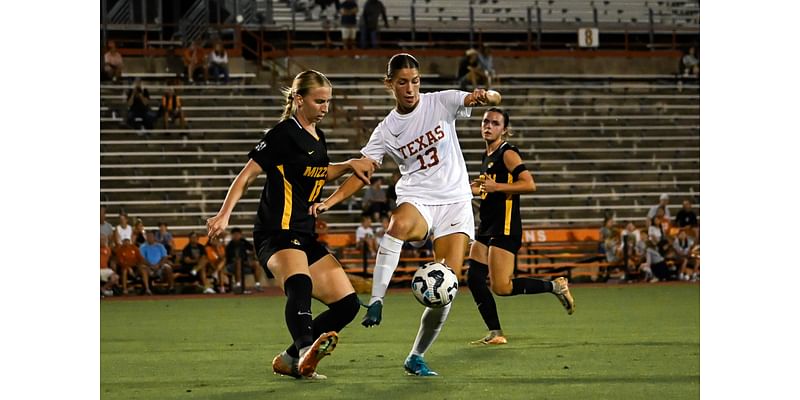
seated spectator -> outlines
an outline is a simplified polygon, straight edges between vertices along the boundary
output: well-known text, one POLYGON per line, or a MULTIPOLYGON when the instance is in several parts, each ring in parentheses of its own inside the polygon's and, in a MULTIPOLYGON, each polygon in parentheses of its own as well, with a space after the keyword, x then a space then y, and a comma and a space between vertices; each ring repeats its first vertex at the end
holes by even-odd
MULTIPOLYGON (((619 245, 617 252, 617 257, 622 263, 625 275, 625 279, 632 280, 638 280, 642 274, 641 266, 645 250, 644 241, 637 239, 640 235, 631 234, 622 236, 622 241, 619 245)), ((640 232, 636 231, 637 234, 640 232)))
POLYGON ((208 63, 208 70, 210 75, 218 82, 221 74, 224 78, 224 83, 227 84, 229 80, 229 75, 228 56, 226 51, 221 43, 215 43, 213 51, 209 54, 208 63))
POLYGON ((639 243, 642 240, 640 232, 636 228, 632 221, 627 222, 624 230, 620 234, 620 242, 625 244, 626 236, 631 235, 635 238, 635 243, 639 243))
POLYGON ((676 215, 675 220, 675 225, 681 228, 696 228, 698 225, 698 221, 696 213, 693 210, 691 201, 687 199, 683 201, 682 208, 676 215))
POLYGON ((481 45, 478 55, 479 64, 485 73, 487 77, 487 83, 486 87, 487 89, 491 87, 494 82, 494 84, 498 83, 496 78, 496 74, 493 63, 493 57, 491 54, 491 49, 487 46, 481 45))
POLYGON ((670 220, 671 216, 668 207, 669 202, 669 198, 668 194, 664 193, 660 195, 659 204, 652 206, 648 211, 647 215, 646 215, 648 227, 653 218, 656 216, 657 211, 661 206, 664 210, 664 217, 670 220))
POLYGON ((114 289, 119 284, 119 277, 114 271, 111 258, 112 252, 108 244, 108 237, 101 234, 100 239, 100 281, 102 285, 101 290, 101 296, 114 296, 114 289))
POLYGON ((183 53, 183 62, 186 69, 186 76, 190 84, 194 82, 196 72, 200 69, 203 73, 203 80, 208 83, 208 68, 206 60, 207 59, 205 51, 202 47, 201 41, 199 39, 192 42, 189 48, 185 49, 183 53))
POLYGON ((470 91, 482 86, 485 88, 488 82, 488 77, 480 64, 477 50, 473 49, 468 49, 465 54, 465 57, 460 60, 458 71, 458 83, 461 90, 470 91))
POLYGON ((244 274, 253 273, 255 280, 255 287, 256 291, 263 291, 261 284, 261 268, 258 262, 255 258, 255 250, 252 244, 243 237, 241 229, 234 227, 231 231, 232 237, 225 250, 226 258, 226 268, 228 273, 235 276, 234 293, 249 293, 245 290, 244 283, 244 274))
POLYGON ((104 236, 107 238, 110 247, 114 247, 116 245, 115 234, 115 229, 110 223, 106 221, 106 207, 101 205, 100 210, 100 237, 104 236))
POLYGON ((228 282, 228 275, 225 270, 226 263, 225 248, 220 237, 214 237, 209 240, 205 247, 205 252, 211 271, 211 275, 217 280, 218 293, 225 293, 228 282))
POLYGON ((689 280, 695 278, 693 260, 691 252, 694 247, 694 240, 687 235, 686 231, 681 230, 674 240, 673 245, 675 262, 679 265, 679 280, 689 280))
POLYGON ((356 36, 357 26, 358 5, 356 0, 343 0, 340 7, 340 12, 341 16, 340 21, 343 46, 345 50, 350 50, 354 49, 356 36))
POLYGON ((136 78, 132 89, 128 90, 126 96, 128 109, 127 122, 128 126, 136 129, 140 119, 141 126, 148 130, 153 128, 156 116, 151 110, 149 105, 150 97, 148 89, 143 88, 141 78, 136 78))
POLYGON ((605 216, 603 225, 600 229, 599 248, 599 253, 602 254, 607 255, 607 248, 606 243, 614 234, 614 219, 609 216, 605 216))
POLYGON ((132 241, 135 246, 140 246, 146 242, 146 230, 142 220, 137 218, 133 226, 132 241))
POLYGON ((129 294, 128 287, 128 277, 129 273, 136 274, 143 277, 147 270, 139 248, 132 243, 130 238, 125 238, 116 250, 118 272, 121 276, 122 284, 122 290, 125 295, 129 294))
POLYGON ((156 242, 155 237, 155 230, 149 230, 146 235, 146 243, 142 244, 139 248, 146 268, 143 271, 142 277, 146 295, 152 295, 148 279, 152 276, 156 279, 166 279, 168 286, 168 292, 172 293, 174 290, 174 278, 172 266, 168 262, 168 255, 165 247, 160 243, 156 242))
POLYGON ((163 126, 165 130, 169 128, 169 122, 174 122, 178 120, 182 129, 186 129, 186 122, 181 100, 180 96, 176 94, 175 90, 170 86, 161 98, 161 102, 158 113, 163 119, 163 126))
POLYGON ((667 256, 671 251, 669 232, 669 221, 665 216, 664 207, 658 207, 656 215, 652 219, 648 231, 648 236, 651 241, 656 244, 662 256, 667 256))
POLYGON ((645 253, 646 261, 642 268, 643 270, 647 272, 650 277, 650 282, 653 283, 669 279, 669 271, 665 259, 661 254, 655 241, 651 239, 646 241, 646 248, 645 253))
POLYGON ((107 46, 107 50, 104 55, 104 70, 108 78, 110 78, 115 83, 120 80, 124 66, 123 57, 118 51, 114 41, 108 41, 107 46))
POLYGON ((369 254, 370 257, 374 257, 377 247, 377 245, 374 232, 371 226, 372 222, 369 215, 362 216, 361 224, 357 229, 355 234, 356 244, 357 248, 363 252, 364 255, 369 254))
POLYGON ((183 249, 181 254, 180 265, 175 271, 178 272, 192 275, 193 276, 199 276, 205 294, 212 294, 216 293, 209 283, 207 275, 207 267, 209 262, 204 246, 199 243, 197 233, 191 232, 189 235, 189 242, 183 249))
POLYGON ((381 188, 383 180, 381 177, 372 177, 370 186, 366 188, 362 201, 363 215, 369 215, 372 219, 377 221, 382 216, 388 215, 389 208, 387 195, 385 190, 381 188))
POLYGON ((125 239, 132 240, 133 232, 133 227, 128 224, 128 218, 126 213, 122 212, 119 215, 119 223, 115 229, 115 238, 117 242, 117 246, 121 245, 125 239))
POLYGON ((168 231, 168 225, 164 222, 159 222, 159 228, 155 235, 156 241, 162 244, 167 250, 168 254, 172 254, 175 249, 174 240, 172 233, 168 231))
POLYGON ((699 60, 696 55, 696 48, 693 46, 688 49, 686 54, 681 58, 681 70, 684 77, 692 76, 696 77, 699 76, 699 60))

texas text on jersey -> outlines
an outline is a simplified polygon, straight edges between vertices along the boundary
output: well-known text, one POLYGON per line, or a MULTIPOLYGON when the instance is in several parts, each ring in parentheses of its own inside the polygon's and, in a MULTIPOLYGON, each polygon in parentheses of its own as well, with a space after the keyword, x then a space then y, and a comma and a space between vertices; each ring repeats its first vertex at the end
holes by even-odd
POLYGON ((255 225, 255 231, 273 232, 280 230, 291 230, 307 233, 314 233, 315 229, 314 217, 308 214, 309 206, 319 200, 325 181, 329 161, 324 134, 320 129, 316 129, 318 140, 302 128, 298 122, 292 117, 281 122, 265 133, 264 137, 248 155, 252 159, 260 165, 267 175, 267 184, 262 192, 255 225))

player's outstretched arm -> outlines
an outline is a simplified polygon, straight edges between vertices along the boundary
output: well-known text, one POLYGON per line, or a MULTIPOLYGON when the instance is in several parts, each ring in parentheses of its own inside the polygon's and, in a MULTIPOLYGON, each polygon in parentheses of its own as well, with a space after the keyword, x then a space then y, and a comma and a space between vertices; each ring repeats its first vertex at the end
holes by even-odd
POLYGON ((213 238, 218 237, 224 232, 228 225, 230 217, 235 206, 246 191, 249 186, 263 171, 259 165, 251 159, 240 172, 234 180, 229 189, 220 211, 213 217, 207 219, 208 238, 213 238))
POLYGON ((500 104, 502 98, 499 92, 492 90, 487 90, 478 88, 464 98, 464 107, 485 106, 496 106, 500 104))
POLYGON ((351 159, 345 162, 329 164, 327 172, 326 181, 337 179, 346 173, 352 171, 354 175, 366 184, 370 184, 370 179, 372 174, 378 165, 375 161, 365 157, 358 159, 351 159))
POLYGON ((321 214, 334 206, 350 197, 364 187, 365 183, 355 175, 350 175, 345 181, 334 193, 322 202, 313 204, 308 212, 315 217, 317 217, 321 214))

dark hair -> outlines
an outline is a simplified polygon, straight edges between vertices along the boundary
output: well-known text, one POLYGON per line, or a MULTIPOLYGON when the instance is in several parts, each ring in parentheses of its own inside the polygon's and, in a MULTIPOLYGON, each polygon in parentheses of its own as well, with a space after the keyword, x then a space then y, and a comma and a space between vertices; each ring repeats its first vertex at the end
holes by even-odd
POLYGON ((231 230, 231 234, 240 233, 242 233, 242 230, 240 228, 236 227, 231 230))
POLYGON ((151 234, 155 235, 159 232, 155 229, 151 229, 146 232, 147 234, 151 234))
POLYGON ((492 107, 488 109, 487 108, 486 112, 496 112, 502 114, 504 119, 504 126, 502 127, 506 128, 509 126, 510 122, 510 118, 507 112, 504 110, 500 108, 496 107, 492 107))
POLYGON ((419 69, 419 63, 416 58, 411 55, 407 53, 398 53, 391 57, 388 64, 387 69, 386 80, 391 80, 396 72, 401 69, 407 68, 414 69, 419 69))

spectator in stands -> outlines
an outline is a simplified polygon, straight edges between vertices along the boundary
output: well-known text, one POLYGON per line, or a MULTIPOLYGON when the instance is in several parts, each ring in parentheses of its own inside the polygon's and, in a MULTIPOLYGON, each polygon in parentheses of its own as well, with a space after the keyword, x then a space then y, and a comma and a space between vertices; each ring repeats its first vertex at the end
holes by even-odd
POLYGON ((487 81, 486 88, 490 88, 493 83, 497 83, 496 80, 496 72, 494 68, 493 62, 493 58, 490 47, 486 46, 482 44, 478 53, 478 58, 479 64, 482 69, 487 77, 487 81))
POLYGON ((137 218, 134 223, 133 228, 132 239, 132 243, 137 246, 140 246, 146 242, 146 231, 143 222, 140 218, 137 218))
POLYGON ((111 78, 114 83, 118 82, 121 78, 122 73, 124 66, 123 57, 118 51, 114 41, 108 41, 107 46, 107 50, 104 55, 104 70, 108 77, 111 78))
POLYGON ((142 82, 140 78, 136 78, 134 82, 134 87, 127 92, 127 104, 128 108, 127 123, 130 127, 137 128, 137 119, 141 120, 142 126, 146 129, 153 129, 153 125, 157 116, 150 110, 149 101, 150 103, 150 95, 148 90, 142 86, 142 82))
POLYGON ((158 222, 159 230, 155 232, 156 241, 162 244, 167 250, 168 254, 172 254, 175 249, 174 240, 172 233, 168 231, 168 225, 164 222, 158 222))
POLYGON ((137 273, 144 278, 147 268, 144 264, 142 256, 138 247, 132 244, 130 237, 123 239, 123 240, 116 250, 118 272, 121 276, 123 294, 128 294, 128 273, 137 273))
POLYGON ((364 5, 361 22, 362 26, 361 39, 361 48, 367 48, 367 38, 369 38, 371 48, 378 48, 378 42, 379 18, 382 18, 384 22, 384 27, 388 29, 389 26, 385 8, 383 4, 380 0, 367 0, 364 5))
POLYGON ((648 229, 648 234, 649 240, 656 244, 659 250, 663 256, 666 256, 671 250, 669 234, 669 220, 665 216, 665 207, 657 207, 656 215, 651 220, 648 229))
POLYGON ((371 226, 372 222, 370 215, 366 214, 362 216, 361 224, 357 229, 355 234, 356 244, 357 248, 366 254, 368 251, 369 257, 374 257, 376 254, 377 244, 374 231, 371 226))
POLYGON ((229 74, 228 55, 221 42, 217 42, 214 46, 213 51, 209 54, 208 63, 208 72, 218 83, 220 75, 224 77, 223 81, 226 85, 229 80, 229 74))
POLYGON ((696 55, 696 48, 693 46, 688 49, 686 54, 681 58, 681 70, 684 77, 692 76, 695 77, 699 76, 699 60, 696 55))
POLYGON ((145 289, 145 293, 149 295, 152 294, 149 283, 149 279, 151 276, 157 279, 166 279, 168 286, 168 290, 170 293, 174 291, 174 280, 173 269, 168 261, 166 248, 160 243, 156 242, 155 237, 156 230, 151 230, 146 232, 146 242, 139 247, 145 266, 142 277, 145 289))
POLYGON ((113 289, 119 284, 119 277, 114 271, 111 258, 112 252, 108 244, 108 237, 104 235, 100 235, 100 280, 102 285, 101 290, 101 295, 106 296, 113 296, 114 294, 113 289))
POLYGON ((324 26, 328 26, 330 20, 334 20, 333 16, 329 16, 329 14, 335 15, 340 8, 339 0, 315 0, 315 5, 320 7, 319 15, 318 19, 324 22, 324 26))
POLYGON ((697 214, 693 210, 691 201, 687 199, 683 201, 682 205, 682 209, 677 212, 675 219, 675 225, 681 228, 689 227, 694 228, 698 226, 697 214))
POLYGON ((669 194, 664 193, 659 196, 659 204, 652 206, 648 211, 647 215, 647 219, 648 227, 652 220, 656 215, 658 209, 661 207, 664 209, 664 217, 668 219, 672 217, 671 216, 668 208, 669 200, 669 194))
POLYGON ((165 130, 168 129, 170 121, 174 122, 178 120, 182 129, 186 129, 185 115, 182 108, 182 102, 180 96, 175 91, 174 87, 169 87, 162 96, 158 114, 163 118, 163 126, 165 130))
POLYGON ((600 238, 599 242, 600 246, 599 252, 602 254, 606 254, 606 241, 615 235, 614 228, 614 222, 613 217, 609 216, 605 216, 603 225, 600 229, 600 238))
POLYGON ((672 245, 674 250, 674 255, 675 261, 679 267, 679 280, 689 280, 692 276, 691 272, 693 272, 693 264, 690 269, 690 262, 692 261, 691 252, 694 245, 694 240, 688 236, 686 231, 682 230, 678 234, 674 240, 672 245))
POLYGON ((645 264, 641 268, 650 274, 650 283, 666 280, 669 278, 669 271, 665 259, 660 253, 657 242, 656 242, 651 238, 645 242, 646 246, 645 254, 646 260, 645 264))
POLYGON ((244 274, 254 273, 256 291, 263 291, 261 284, 261 269, 254 257, 255 251, 253 245, 242 236, 242 232, 240 228, 233 228, 231 231, 232 237, 225 250, 227 273, 235 275, 234 293, 247 293, 244 289, 244 274))
POLYGON ((379 220, 380 217, 388 214, 389 208, 386 191, 382 188, 383 178, 375 176, 377 177, 372 177, 370 186, 365 191, 365 193, 362 199, 362 205, 363 215, 367 215, 371 216, 373 220, 379 220))
POLYGON ((635 239, 636 244, 642 240, 640 232, 638 231, 633 223, 629 221, 626 224, 625 229, 621 232, 620 237, 622 243, 625 243, 625 236, 632 235, 635 239))
POLYGON ((477 88, 481 85, 486 85, 488 82, 488 77, 480 64, 477 50, 473 49, 468 49, 465 53, 465 57, 460 60, 458 71, 458 83, 461 90, 473 90, 477 88))
POLYGON ((224 269, 226 265, 225 247, 222 243, 221 237, 209 238, 205 248, 205 253, 212 271, 211 276, 217 279, 218 293, 225 293, 228 282, 228 275, 224 269))
POLYGON ((358 20, 358 6, 356 0, 345 0, 341 3, 340 10, 341 18, 340 18, 342 38, 343 46, 345 50, 350 50, 354 49, 358 20))
POLYGON ((133 227, 128 224, 128 217, 124 212, 120 212, 119 217, 119 223, 115 229, 115 238, 117 241, 117 245, 121 245, 125 239, 131 240, 133 235, 133 227))
POLYGON ((106 207, 102 205, 100 207, 100 236, 103 237, 103 236, 107 238, 111 247, 116 246, 116 241, 114 236, 115 232, 114 227, 110 223, 106 221, 106 207))
POLYGON ((183 60, 188 80, 189 83, 193 83, 198 68, 202 70, 203 74, 203 80, 208 82, 208 67, 206 61, 206 56, 205 51, 202 47, 202 43, 199 39, 192 42, 189 48, 185 49, 183 55, 183 60))
POLYGON ((212 294, 216 293, 209 283, 207 275, 208 260, 204 246, 199 243, 197 233, 191 232, 189 235, 189 243, 183 249, 181 255, 180 267, 176 269, 176 272, 184 273, 199 277, 204 290, 203 294, 212 294))

